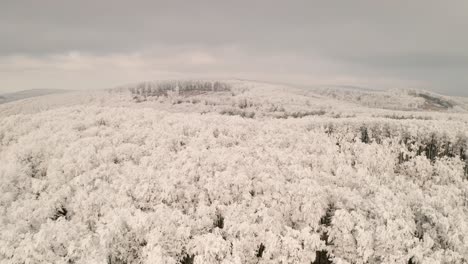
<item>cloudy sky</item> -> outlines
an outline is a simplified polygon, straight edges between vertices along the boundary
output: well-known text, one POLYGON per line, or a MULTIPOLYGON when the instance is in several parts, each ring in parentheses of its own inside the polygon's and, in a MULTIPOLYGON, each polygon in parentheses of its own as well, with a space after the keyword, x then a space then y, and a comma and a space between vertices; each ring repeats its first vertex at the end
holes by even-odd
POLYGON ((0 92, 39 88, 80 89, 106 88, 139 81, 176 78, 240 78, 314 85, 354 85, 372 88, 422 88, 446 94, 468 96, 468 1, 464 0, 404 0, 383 1, 365 0, 343 1, 277 1, 273 0, 193 1, 64 0, 1 0, 0 5, 0 92))

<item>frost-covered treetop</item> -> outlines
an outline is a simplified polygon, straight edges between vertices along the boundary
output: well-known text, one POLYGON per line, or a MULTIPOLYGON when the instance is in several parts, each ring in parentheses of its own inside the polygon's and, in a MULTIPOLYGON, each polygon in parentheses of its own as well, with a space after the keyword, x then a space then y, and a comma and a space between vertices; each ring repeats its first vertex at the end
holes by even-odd
POLYGON ((253 82, 200 80, 196 81, 166 81, 147 83, 100 92, 51 95, 0 105, 0 263, 406 263, 467 263, 468 259, 468 117, 463 111, 438 112, 373 109, 309 90, 253 82))

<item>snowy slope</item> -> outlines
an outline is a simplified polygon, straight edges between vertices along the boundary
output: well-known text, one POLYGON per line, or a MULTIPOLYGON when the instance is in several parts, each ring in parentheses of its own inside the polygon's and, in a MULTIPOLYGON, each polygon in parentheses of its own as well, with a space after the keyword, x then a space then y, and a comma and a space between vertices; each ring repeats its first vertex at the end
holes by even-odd
POLYGON ((49 94, 64 93, 68 91, 66 90, 50 89, 33 89, 29 90, 25 90, 17 92, 10 93, 0 94, 0 104, 19 100, 40 96, 49 95, 49 94))
POLYGON ((311 89, 317 93, 329 97, 336 98, 336 99, 355 103, 364 106, 374 108, 379 108, 395 110, 431 111, 460 111, 464 112, 468 111, 468 105, 462 100, 460 100, 455 97, 446 96, 427 91, 414 89, 402 89, 380 90, 375 90, 349 86, 331 86, 329 87, 315 87, 311 89))
MULTIPOLYGON (((334 96, 327 92, 281 85, 242 81, 177 80, 140 83, 104 91, 71 93, 38 97, 0 105, 0 259, 0 263, 407 263, 468 263, 468 114, 454 106, 451 110, 420 107, 406 111, 385 109, 357 102, 353 95, 364 91, 352 90, 350 97, 334 96)), ((413 99, 407 92, 399 102, 389 98, 388 105, 400 109, 413 99)), ((366 101, 385 99, 388 92, 365 91, 366 101)), ((437 100, 417 96, 417 101, 424 100, 439 104, 437 100)), ((449 101, 463 100, 443 97, 449 101)))

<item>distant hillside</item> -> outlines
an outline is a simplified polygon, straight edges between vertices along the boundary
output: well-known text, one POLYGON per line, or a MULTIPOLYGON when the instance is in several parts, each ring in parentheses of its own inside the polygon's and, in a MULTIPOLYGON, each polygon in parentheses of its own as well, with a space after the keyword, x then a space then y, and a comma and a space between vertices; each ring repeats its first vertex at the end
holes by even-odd
POLYGON ((0 96, 0 104, 19 100, 34 97, 52 94, 69 92, 67 91, 69 90, 53 89, 32 89, 28 90, 25 90, 17 92, 2 94, 0 96))
POLYGON ((438 94, 424 90, 408 89, 375 90, 350 86, 330 86, 324 87, 313 88, 313 91, 318 94, 335 99, 355 103, 366 107, 396 110, 414 110, 418 111, 422 110, 429 111, 464 111, 468 110, 468 106, 464 101, 457 98, 438 94))

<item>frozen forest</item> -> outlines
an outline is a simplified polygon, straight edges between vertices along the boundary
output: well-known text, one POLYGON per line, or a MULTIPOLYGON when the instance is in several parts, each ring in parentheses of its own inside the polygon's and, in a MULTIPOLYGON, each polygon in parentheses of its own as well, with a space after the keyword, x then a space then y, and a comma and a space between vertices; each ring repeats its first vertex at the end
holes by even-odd
POLYGON ((372 91, 346 87, 298 88, 281 85, 239 80, 181 80, 138 83, 102 91, 57 93, 0 104, 0 263, 132 264, 155 263, 181 264, 206 263, 241 264, 288 263, 327 264, 401 263, 405 264, 468 263, 468 99, 415 90, 372 91))

